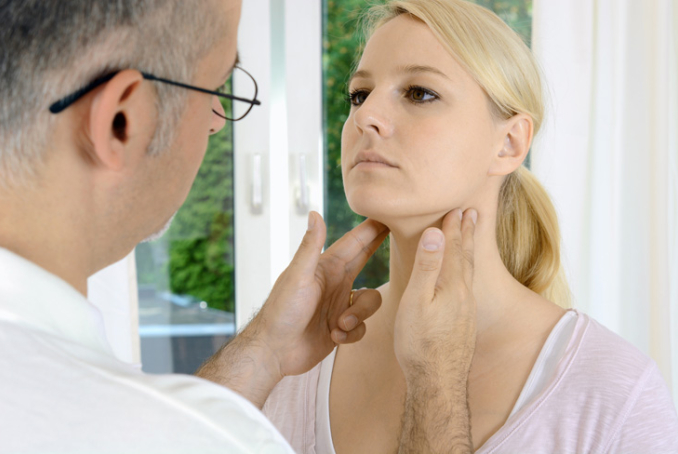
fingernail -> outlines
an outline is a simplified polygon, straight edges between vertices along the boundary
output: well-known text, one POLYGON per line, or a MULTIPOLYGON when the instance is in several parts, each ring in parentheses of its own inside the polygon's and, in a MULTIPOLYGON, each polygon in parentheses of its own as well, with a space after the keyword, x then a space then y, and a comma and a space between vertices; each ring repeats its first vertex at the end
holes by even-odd
POLYGON ((344 332, 340 330, 335 332, 336 333, 335 335, 336 341, 341 342, 345 341, 347 337, 347 333, 344 332))
POLYGON ((461 209, 457 209, 459 218, 460 220, 461 221, 463 217, 463 213, 461 209))
POLYGON ((424 235, 423 242, 423 246, 425 250, 430 251, 434 251, 439 250, 441 246, 443 241, 443 237, 442 232, 436 229, 428 230, 424 235))
POLYGON ((312 212, 309 212, 308 219, 308 230, 312 230, 315 224, 315 219, 312 212))
POLYGON ((474 224, 475 225, 477 221, 478 214, 476 210, 472 209, 469 212, 469 216, 470 216, 474 224))
POLYGON ((349 331, 353 329, 357 324, 358 322, 357 318, 353 315, 348 316, 344 318, 344 323, 345 329, 349 331))

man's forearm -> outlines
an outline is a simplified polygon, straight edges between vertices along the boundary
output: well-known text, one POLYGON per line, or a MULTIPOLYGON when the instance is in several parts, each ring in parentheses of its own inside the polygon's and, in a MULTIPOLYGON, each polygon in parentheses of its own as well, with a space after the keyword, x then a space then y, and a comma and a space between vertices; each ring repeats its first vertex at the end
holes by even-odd
POLYGON ((452 381, 442 379, 438 376, 423 370, 415 376, 408 378, 408 385, 400 444, 399 454, 430 453, 450 453, 459 454, 472 452, 472 442, 470 428, 470 416, 468 404, 467 381, 465 377, 452 381))
POLYGON ((248 326, 243 332, 222 348, 199 368, 195 375, 229 388, 237 392, 249 400, 261 410, 271 391, 282 378, 275 359, 266 345, 262 345, 258 339, 254 327, 248 326))

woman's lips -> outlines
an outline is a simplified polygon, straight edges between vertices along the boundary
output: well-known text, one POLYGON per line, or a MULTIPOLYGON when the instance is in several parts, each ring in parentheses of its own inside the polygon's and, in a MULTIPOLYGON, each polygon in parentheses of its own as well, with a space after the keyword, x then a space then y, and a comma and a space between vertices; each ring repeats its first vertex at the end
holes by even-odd
POLYGON ((373 168, 396 168, 397 166, 390 162, 379 154, 373 151, 362 151, 357 154, 355 161, 354 168, 358 168, 358 167, 366 169, 373 168))
POLYGON ((362 161, 357 163, 354 167, 356 169, 378 169, 382 168, 386 169, 390 168, 391 169, 396 168, 393 166, 382 162, 366 161, 362 161))

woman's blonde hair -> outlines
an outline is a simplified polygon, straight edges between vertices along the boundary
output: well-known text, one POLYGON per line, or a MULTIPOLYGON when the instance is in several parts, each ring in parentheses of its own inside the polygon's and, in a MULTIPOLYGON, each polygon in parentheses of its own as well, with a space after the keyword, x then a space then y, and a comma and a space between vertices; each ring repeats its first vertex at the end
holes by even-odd
MULTIPOLYGON (((367 12, 367 36, 386 22, 402 14, 406 14, 425 23, 462 67, 472 76, 488 96, 490 109, 496 119, 506 120, 519 113, 528 114, 533 120, 535 137, 541 127, 544 116, 543 92, 539 68, 530 50, 519 36, 495 14, 487 9, 464 0, 391 0, 384 4, 374 6, 367 12)), ((546 191, 533 174, 526 167, 522 166, 506 177, 500 190, 496 233, 500 255, 509 272, 525 286, 563 307, 571 307, 571 296, 560 258, 560 235, 556 211, 546 191)))

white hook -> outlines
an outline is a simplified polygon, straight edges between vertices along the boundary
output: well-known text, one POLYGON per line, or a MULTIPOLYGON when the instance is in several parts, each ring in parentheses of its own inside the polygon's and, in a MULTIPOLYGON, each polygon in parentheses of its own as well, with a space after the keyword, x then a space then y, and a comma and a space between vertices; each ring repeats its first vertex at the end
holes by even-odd
POLYGON ((252 181, 252 196, 251 201, 252 209, 256 211, 261 209, 263 202, 262 180, 261 169, 261 163, 262 159, 261 154, 255 154, 253 157, 253 163, 252 170, 253 168, 252 181))
POLYGON ((307 180, 307 175, 306 158, 305 154, 299 154, 299 189, 297 201, 297 206, 304 211, 308 211, 310 203, 309 198, 309 190, 307 180))

